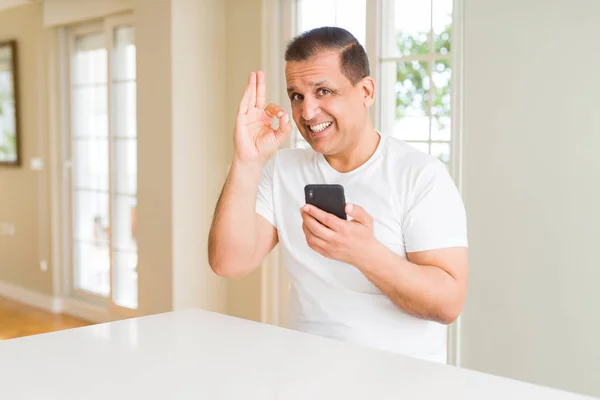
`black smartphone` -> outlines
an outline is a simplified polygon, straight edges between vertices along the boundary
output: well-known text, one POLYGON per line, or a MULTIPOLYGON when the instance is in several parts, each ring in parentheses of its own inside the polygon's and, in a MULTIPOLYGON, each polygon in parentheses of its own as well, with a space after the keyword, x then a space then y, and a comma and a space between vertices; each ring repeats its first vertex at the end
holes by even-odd
POLYGON ((310 204, 320 209, 336 216, 347 221, 347 216, 345 210, 346 201, 345 200, 344 187, 338 184, 309 184, 304 187, 306 204, 310 204))

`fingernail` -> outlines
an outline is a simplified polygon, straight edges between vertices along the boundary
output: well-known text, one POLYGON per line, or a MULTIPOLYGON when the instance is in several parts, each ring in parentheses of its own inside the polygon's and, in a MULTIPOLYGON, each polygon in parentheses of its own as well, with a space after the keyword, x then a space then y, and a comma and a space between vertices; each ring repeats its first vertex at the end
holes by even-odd
POLYGON ((284 113, 281 111, 277 113, 277 115, 279 118, 283 116, 284 113))
POLYGON ((306 212, 310 211, 309 210, 309 206, 308 205, 304 205, 306 206, 303 206, 302 210, 306 212))
POLYGON ((353 208, 353 204, 349 203, 347 205, 347 212, 352 212, 353 208))

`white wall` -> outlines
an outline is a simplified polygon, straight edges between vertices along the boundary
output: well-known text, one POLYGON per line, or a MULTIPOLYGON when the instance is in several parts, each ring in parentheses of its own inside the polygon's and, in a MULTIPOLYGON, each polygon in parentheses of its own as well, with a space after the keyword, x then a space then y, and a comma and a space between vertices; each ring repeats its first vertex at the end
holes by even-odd
POLYGON ((471 265, 470 289, 462 323, 461 352, 462 366, 555 387, 600 396, 600 268, 597 250, 600 240, 600 82, 600 54, 597 40, 600 36, 600 2, 593 0, 504 0, 465 0, 464 62, 465 200, 468 211, 471 265))

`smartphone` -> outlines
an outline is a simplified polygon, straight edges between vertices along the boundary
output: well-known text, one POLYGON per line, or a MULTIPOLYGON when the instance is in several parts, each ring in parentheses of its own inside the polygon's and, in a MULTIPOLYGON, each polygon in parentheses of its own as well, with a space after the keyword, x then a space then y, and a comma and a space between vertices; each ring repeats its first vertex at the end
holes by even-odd
POLYGON ((346 201, 345 200, 344 187, 338 184, 309 184, 304 187, 306 204, 310 204, 324 211, 337 216, 342 219, 347 220, 347 216, 345 210, 346 201))

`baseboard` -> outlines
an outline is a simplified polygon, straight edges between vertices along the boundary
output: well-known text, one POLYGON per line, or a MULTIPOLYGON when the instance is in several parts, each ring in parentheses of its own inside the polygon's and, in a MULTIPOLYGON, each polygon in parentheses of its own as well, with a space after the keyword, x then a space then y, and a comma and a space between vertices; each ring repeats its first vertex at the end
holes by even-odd
POLYGON ((39 293, 8 282, 0 281, 0 296, 43 310, 58 314, 63 313, 94 323, 102 323, 112 321, 107 310, 99 306, 88 303, 84 301, 69 297, 61 298, 39 293))
POLYGON ((111 322, 112 320, 108 311, 100 306, 94 305, 84 301, 70 297, 66 297, 62 299, 62 312, 69 315, 94 323, 100 323, 111 322))
POLYGON ((55 313, 59 313, 63 311, 63 304, 62 299, 52 296, 36 292, 8 282, 0 281, 0 295, 9 299, 26 304, 30 306, 55 313))

